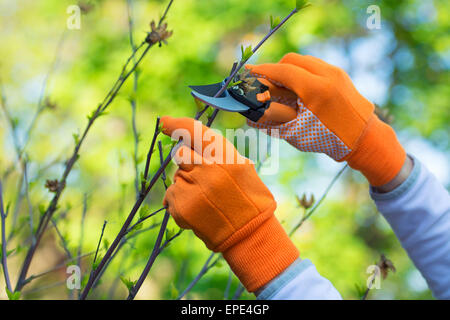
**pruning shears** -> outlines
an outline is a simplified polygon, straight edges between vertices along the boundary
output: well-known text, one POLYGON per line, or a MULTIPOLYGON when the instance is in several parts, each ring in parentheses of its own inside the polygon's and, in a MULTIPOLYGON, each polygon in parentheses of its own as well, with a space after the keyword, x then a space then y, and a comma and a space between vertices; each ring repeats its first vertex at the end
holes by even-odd
POLYGON ((191 93, 195 99, 197 99, 206 104, 215 108, 231 112, 238 112, 247 118, 255 122, 257 122, 268 108, 270 104, 270 97, 267 86, 256 80, 252 84, 254 90, 244 90, 238 85, 232 85, 228 88, 218 97, 213 96, 226 84, 227 78, 224 81, 214 84, 194 86, 188 86, 192 89, 191 93))

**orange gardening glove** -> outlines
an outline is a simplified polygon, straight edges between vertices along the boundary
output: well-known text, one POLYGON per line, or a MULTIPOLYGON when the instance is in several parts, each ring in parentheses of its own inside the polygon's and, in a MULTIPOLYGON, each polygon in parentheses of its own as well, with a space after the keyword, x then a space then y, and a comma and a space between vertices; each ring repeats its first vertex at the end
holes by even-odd
POLYGON ((240 155, 231 143, 222 136, 191 118, 180 118, 162 117, 163 133, 177 139, 180 138, 178 129, 183 130, 183 144, 173 158, 179 166, 174 178, 174 182, 167 190, 164 201, 170 213, 181 228, 190 229, 205 243, 208 248, 216 252, 221 252, 233 271, 249 292, 253 292, 265 285, 283 271, 298 257, 299 253, 274 215, 276 203, 271 193, 258 176, 253 163, 240 155), (210 152, 213 146, 216 146, 214 151, 210 152), (228 154, 228 164, 223 164, 227 159, 228 154))
POLYGON ((268 134, 274 134, 273 129, 278 129, 279 137, 284 139, 301 151, 319 152, 324 153, 338 161, 347 161, 350 167, 362 172, 373 186, 379 186, 388 183, 398 174, 406 159, 406 153, 398 141, 392 128, 381 121, 374 113, 374 105, 362 96, 353 85, 349 76, 341 69, 331 65, 315 57, 289 53, 282 58, 280 62, 275 64, 247 65, 252 74, 260 78, 260 81, 269 86, 270 95, 273 101, 263 117, 257 123, 247 120, 250 126, 268 130, 268 134))

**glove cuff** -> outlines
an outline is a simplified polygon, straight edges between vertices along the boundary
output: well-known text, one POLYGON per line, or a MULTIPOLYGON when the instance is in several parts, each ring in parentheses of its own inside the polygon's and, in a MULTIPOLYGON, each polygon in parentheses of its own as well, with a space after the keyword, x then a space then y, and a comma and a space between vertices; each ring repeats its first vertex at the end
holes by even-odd
POLYGON ((394 179, 401 169, 406 159, 406 153, 399 142, 393 129, 388 125, 383 122, 374 114, 369 120, 367 126, 359 140, 354 152, 346 159, 350 167, 360 171, 368 180, 371 185, 377 187, 385 184, 394 179))
POLYGON ((246 289, 250 292, 254 292, 265 285, 281 273, 295 261, 299 256, 299 252, 290 239, 281 225, 275 217, 272 210, 272 216, 267 219, 254 230, 240 241, 223 251, 223 256, 246 289))

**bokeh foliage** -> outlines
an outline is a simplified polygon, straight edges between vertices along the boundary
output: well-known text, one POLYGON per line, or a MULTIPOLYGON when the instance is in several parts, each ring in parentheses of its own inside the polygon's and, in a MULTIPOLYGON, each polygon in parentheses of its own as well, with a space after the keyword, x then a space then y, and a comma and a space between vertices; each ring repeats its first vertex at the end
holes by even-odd
MULTIPOLYGON (((103 221, 108 221, 104 236, 111 242, 135 201, 133 155, 134 151, 130 99, 137 100, 137 127, 140 135, 139 166, 141 172, 157 115, 193 116, 197 110, 186 85, 217 82, 227 75, 233 62, 239 58, 241 44, 255 44, 269 30, 270 15, 284 17, 293 7, 295 1, 176 0, 168 15, 169 29, 175 30, 167 45, 152 49, 140 67, 137 93, 128 81, 104 117, 97 121, 81 150, 81 156, 70 176, 57 213, 59 227, 75 256, 78 248, 84 194, 88 205, 83 252, 95 250, 103 221)), ((112 85, 129 54, 127 3, 123 0, 91 1, 92 10, 82 16, 81 30, 66 30, 67 7, 75 2, 66 0, 20 1, 0 0, 0 77, 10 113, 17 123, 15 131, 21 144, 27 139, 25 134, 35 112, 43 81, 53 60, 58 43, 64 37, 55 70, 51 75, 45 95, 56 107, 46 109, 40 117, 26 147, 30 185, 29 192, 33 213, 37 222, 40 207, 48 202, 52 195, 44 187, 46 180, 59 177, 73 144, 73 133, 79 133, 86 123, 86 117, 99 103, 112 85)), ((359 84, 380 89, 368 92, 368 96, 394 115, 394 127, 407 138, 425 138, 440 152, 448 156, 450 110, 449 61, 450 39, 448 13, 450 9, 449 1, 390 0, 376 1, 336 1, 314 0, 312 6, 293 18, 252 57, 251 63, 278 61, 287 51, 314 54, 321 58, 343 56, 342 65, 359 84), (382 27, 379 31, 366 29, 367 7, 376 3, 381 9, 382 27)), ((358 174, 347 172, 319 210, 297 232, 293 238, 303 257, 311 259, 323 275, 331 281, 346 299, 358 298, 355 284, 364 285, 368 276, 365 271, 383 252, 393 261, 398 271, 382 283, 382 289, 371 293, 371 297, 403 299, 432 297, 387 224, 376 210, 368 195, 368 186, 358 174)), ((297 206, 295 195, 323 190, 338 167, 325 157, 299 153, 283 144, 279 175, 263 178, 275 195, 279 205, 276 213, 288 231, 298 220, 302 212, 297 206)), ((184 232, 158 259, 138 298, 174 298, 195 276, 209 255, 203 244, 190 232, 184 232)), ((156 228, 126 245, 106 273, 93 296, 99 298, 126 298, 126 286, 119 281, 120 275, 135 281, 144 266, 156 237, 156 228)), ((0 172, 4 185, 4 199, 14 210, 19 194, 20 167, 13 166, 16 160, 11 132, 1 112, 0 141, 0 172), (12 166, 14 170, 5 178, 5 171, 12 166)), ((223 299, 230 271, 225 263, 218 263, 191 291, 189 298, 223 299)), ((68 293, 64 286, 65 270, 61 269, 29 284, 23 294, 25 298, 67 298, 68 293)), ((138 44, 145 38, 151 19, 158 19, 167 1, 133 0, 134 38, 138 44)), ((42 272, 65 260, 65 254, 54 231, 50 227, 32 266, 31 273, 42 272)), ((28 210, 26 199, 21 199, 18 208, 18 227, 8 249, 17 248, 10 258, 10 271, 14 280, 25 251, 23 245, 29 235, 27 222, 28 210)), ((245 126, 245 119, 238 115, 220 113, 214 125, 217 129, 236 128, 245 126)), ((147 199, 150 209, 160 209, 164 189, 161 182, 147 199)), ((89 273, 92 257, 84 258, 83 271, 89 273)), ((237 279, 233 278, 230 297, 237 286, 237 279)), ((156 223, 162 216, 156 216, 144 226, 156 223)), ((152 163, 153 171, 159 166, 155 156, 152 163)), ((252 299, 252 295, 244 294, 242 298, 252 299)), ((175 169, 172 165, 169 171, 171 177, 175 169)), ((177 229, 172 220, 169 227, 177 229)))

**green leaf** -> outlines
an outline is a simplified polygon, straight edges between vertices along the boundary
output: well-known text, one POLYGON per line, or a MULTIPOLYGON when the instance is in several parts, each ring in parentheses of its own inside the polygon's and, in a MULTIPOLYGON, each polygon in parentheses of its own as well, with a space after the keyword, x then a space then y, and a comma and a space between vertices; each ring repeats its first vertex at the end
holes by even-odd
POLYGON ((144 219, 150 212, 150 209, 148 205, 146 204, 145 204, 140 208, 139 213, 139 217, 140 219, 144 219))
POLYGON ((220 268, 223 266, 222 259, 220 259, 215 263, 215 267, 220 268))
POLYGON ((77 133, 73 133, 72 135, 74 139, 75 145, 78 145, 80 140, 79 139, 79 134, 77 133))
POLYGON ((105 237, 103 240, 103 246, 106 251, 109 247, 109 242, 105 237))
POLYGON ((166 241, 168 241, 177 233, 174 228, 172 228, 168 229, 170 228, 166 229, 166 241))
POLYGON ((19 118, 15 117, 14 117, 12 118, 11 119, 11 125, 14 130, 18 125, 19 123, 19 118))
POLYGON ((10 301, 11 300, 19 300, 21 295, 20 291, 14 292, 9 291, 7 287, 4 289, 6 289, 7 295, 10 301))
POLYGON ((158 128, 158 133, 162 133, 163 131, 163 127, 162 123, 159 123, 158 128))
MULTIPOLYGON (((16 250, 17 249, 10 249, 12 250, 7 250, 7 256, 8 256, 16 250)), ((2 253, 3 255, 2 251, 2 247, 0 242, 0 261, 2 258, 2 253)))
POLYGON ((306 0, 296 0, 296 7, 297 11, 299 11, 309 6, 310 6, 310 2, 309 4, 306 0))
POLYGON ((45 214, 47 208, 45 204, 39 204, 38 209, 39 207, 39 211, 41 216, 45 214))
POLYGON ((149 183, 149 182, 146 178, 145 180, 144 173, 145 172, 140 172, 140 180, 142 185, 143 183, 146 189, 147 187, 149 183))
POLYGON ((130 289, 135 285, 137 281, 131 281, 131 280, 126 278, 122 276, 120 276, 120 278, 122 282, 127 288, 128 290, 132 290, 130 289))
POLYGON ((139 222, 141 223, 136 224, 133 229, 134 230, 138 230, 142 229, 143 225, 143 222, 139 222))
POLYGON ((280 17, 273 17, 271 14, 270 19, 271 30, 272 29, 274 29, 279 24, 281 20, 280 21, 280 17))
POLYGON ((206 114, 209 119, 212 115, 214 111, 214 110, 213 108, 209 108, 206 110, 206 114))
POLYGON ((246 47, 245 50, 242 44, 241 46, 241 52, 242 56, 241 60, 244 61, 248 60, 253 54, 251 45, 246 47))
MULTIPOLYGON (((5 209, 5 216, 8 216, 11 204, 11 202, 8 202, 5 209)), ((31 186, 31 183, 30 184, 31 186)))
POLYGON ((361 298, 363 297, 366 291, 366 289, 362 286, 357 283, 355 283, 355 287, 358 297, 361 298))

